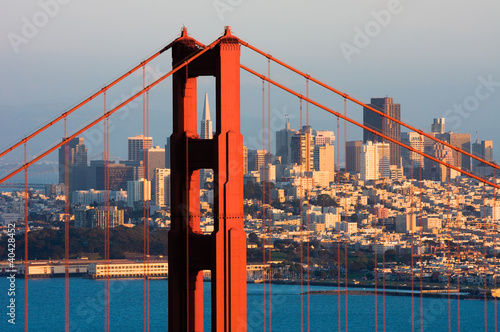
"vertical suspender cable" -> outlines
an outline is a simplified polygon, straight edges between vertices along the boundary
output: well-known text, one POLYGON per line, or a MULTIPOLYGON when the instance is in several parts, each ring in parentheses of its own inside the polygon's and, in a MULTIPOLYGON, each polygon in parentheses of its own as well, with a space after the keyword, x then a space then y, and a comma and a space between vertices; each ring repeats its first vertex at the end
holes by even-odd
MULTIPOLYGON (((65 243, 65 331, 68 332, 69 330, 69 190, 67 193, 65 190, 65 206, 64 229, 65 235, 64 233, 65 243)), ((67 133, 66 118, 64 120, 64 137, 67 138, 67 133)), ((65 158, 65 162, 69 160, 65 158)))
MULTIPOLYGON (((416 331, 415 330, 415 326, 414 303, 414 255, 413 257, 414 249, 414 244, 413 227, 411 226, 412 233, 411 234, 411 246, 410 250, 411 262, 411 296, 412 318, 412 332, 416 331)), ((411 209, 410 220, 410 224, 413 225, 414 213, 414 205, 413 198, 414 194, 413 185, 413 158, 410 158, 410 205, 411 209)))
MULTIPOLYGON (((69 331, 69 268, 68 264, 69 252, 69 145, 67 142, 65 145, 65 169, 64 173, 65 177, 64 179, 65 183, 65 331, 69 331)), ((64 137, 67 138, 67 120, 68 119, 64 118, 64 137)))
MULTIPOLYGON (((150 254, 149 256, 150 251, 149 224, 149 208, 150 200, 147 200, 146 205, 146 225, 147 223, 146 232, 146 246, 147 244, 146 253, 147 251, 146 259, 146 263, 147 267, 146 274, 147 277, 146 282, 146 307, 147 315, 146 319, 147 325, 147 331, 149 332, 150 328, 150 290, 149 277, 150 267, 149 260, 150 254)), ((149 89, 146 92, 146 121, 146 136, 149 137, 149 89)), ((148 164, 149 166, 149 159, 148 164)), ((148 176, 149 178, 149 171, 148 176)), ((150 181, 152 180, 147 179, 150 181)))
POLYGON ((486 237, 487 231, 490 228, 486 226, 485 218, 486 214, 485 207, 485 187, 483 184, 482 198, 481 217, 482 215, 481 222, 481 227, 483 230, 483 255, 484 277, 484 289, 483 287, 484 293, 484 324, 485 332, 487 332, 488 327, 487 305, 487 279, 489 268, 489 263, 487 259, 486 244, 486 237))
MULTIPOLYGON (((383 331, 386 332, 386 301, 385 294, 386 296, 385 280, 386 276, 385 269, 385 233, 384 229, 385 225, 385 216, 383 212, 382 212, 382 225, 381 231, 382 259, 382 297, 383 317, 382 315, 383 323, 383 331)), ((382 158, 378 157, 379 163, 382 159, 382 175, 381 173, 382 181, 382 210, 384 212, 385 206, 386 193, 385 186, 385 145, 381 145, 382 154, 382 158)), ((385 122, 386 121, 382 120, 382 134, 385 134, 385 122)), ((381 144, 386 144, 383 140, 381 144)), ((380 165, 379 168, 380 171, 380 165)))
MULTIPOLYGON (((496 214, 497 209, 496 200, 496 188, 493 188, 494 195, 493 206, 493 211, 492 215, 493 219, 493 245, 494 267, 494 272, 493 285, 495 290, 497 287, 497 280, 498 276, 496 274, 497 268, 498 270, 497 263, 497 252, 496 248, 497 230, 497 220, 498 216, 496 214)), ((498 318, 497 303, 497 297, 494 297, 494 311, 495 331, 498 331, 497 316, 498 318)), ((493 169, 493 180, 495 184, 497 184, 496 177, 496 171, 497 170, 493 169)))
POLYGON ((300 272, 301 308, 301 331, 305 330, 304 329, 304 315, 303 282, 303 231, 304 233, 303 224, 303 188, 304 182, 302 163, 303 165, 303 155, 301 147, 302 143, 303 136, 302 123, 302 97, 300 100, 300 128, 299 151, 299 174, 300 184, 299 186, 300 190, 299 194, 300 198, 300 272))
MULTIPOLYGON (((268 197, 269 209, 271 208, 270 173, 271 155, 270 149, 271 150, 270 124, 271 120, 270 121, 271 105, 271 97, 270 90, 271 86, 268 80, 268 144, 267 177, 267 181, 268 189, 267 193, 268 197)), ((268 299, 269 305, 268 303, 269 309, 269 331, 273 330, 272 329, 272 306, 271 295, 272 297, 271 286, 272 277, 271 264, 269 267, 270 274, 269 272, 269 294, 268 299)), ((268 241, 271 245, 271 219, 269 216, 268 221, 268 241)), ((270 60, 268 57, 268 77, 270 80, 270 60)), ((269 263, 270 265, 272 260, 271 255, 272 251, 269 248, 269 263)))
MULTIPOLYGON (((312 139, 311 135, 311 131, 309 128, 309 104, 310 103, 306 102, 306 142, 306 175, 306 187, 305 198, 307 203, 308 211, 310 206, 309 203, 310 177, 311 151, 310 140, 312 139)), ((310 244, 309 221, 309 212, 306 215, 306 221, 307 257, 307 331, 310 332, 310 244)), ((309 81, 310 80, 306 79, 306 95, 309 99, 309 81)))
POLYGON ((423 332, 423 275, 424 271, 423 266, 423 256, 422 258, 423 253, 422 236, 423 236, 422 215, 423 211, 422 202, 423 189, 422 182, 422 163, 420 163, 419 168, 419 188, 420 192, 419 199, 419 211, 420 209, 419 218, 419 225, 420 229, 419 236, 419 243, 420 265, 420 328, 421 332, 423 332))
POLYGON ((448 207, 447 220, 448 242, 448 258, 447 260, 448 274, 448 324, 449 332, 451 332, 451 295, 450 291, 451 281, 451 244, 452 240, 451 233, 451 210, 450 187, 450 182, 451 170, 447 167, 447 187, 448 207))
MULTIPOLYGON (((28 220, 28 168, 25 169, 24 180, 25 184, 24 188, 25 206, 25 210, 24 223, 25 221, 24 247, 25 252, 24 259, 24 271, 25 275, 24 286, 24 330, 27 332, 28 330, 28 279, 29 273, 28 268, 28 235, 29 231, 28 220)), ((27 143, 24 143, 24 161, 26 165, 27 159, 27 143)))
MULTIPOLYGON (((460 193, 459 178, 457 175, 456 180, 456 188, 457 192, 456 197, 456 205, 457 207, 455 224, 457 237, 456 242, 457 240, 457 265, 458 269, 457 282, 457 331, 460 332, 460 278, 461 274, 460 263, 461 259, 460 254, 461 256, 460 249, 460 222, 459 218, 460 208, 459 195, 460 193)), ((457 151, 457 161, 461 157, 457 151)))
MULTIPOLYGON (((344 188, 343 192, 344 200, 344 214, 345 218, 344 231, 344 238, 345 244, 344 248, 345 252, 345 296, 344 301, 345 299, 345 331, 348 332, 348 288, 347 290, 348 284, 348 262, 347 258, 348 258, 347 254, 348 250, 348 235, 347 228, 348 230, 347 209, 347 180, 346 163, 347 157, 346 159, 347 135, 346 136, 347 128, 347 123, 344 119, 344 188)), ((344 97, 344 116, 347 116, 347 101, 344 97)))
MULTIPOLYGON (((377 260, 378 250, 377 245, 378 229, 377 231, 378 219, 375 215, 374 227, 375 225, 374 244, 374 296, 375 304, 374 302, 375 318, 375 331, 378 332, 378 264, 377 260)), ((374 181, 374 207, 378 206, 377 205, 377 177, 378 169, 376 168, 377 164, 377 148, 375 145, 377 138, 376 134, 374 134, 373 145, 373 167, 374 181)))
MULTIPOLYGON (((109 155, 109 135, 108 118, 104 118, 104 150, 103 154, 104 164, 104 235, 105 239, 104 243, 105 247, 105 269, 106 273, 104 282, 105 286, 105 331, 109 331, 110 327, 110 291, 109 282, 110 284, 109 275, 109 261, 110 257, 109 253, 110 249, 109 234, 109 167, 108 163, 109 155)), ((106 112, 106 89, 104 89, 103 97, 104 99, 104 115, 106 112)))
MULTIPOLYGON (((338 331, 341 331, 341 299, 340 292, 341 286, 340 279, 341 281, 340 266, 340 228, 341 227, 337 226, 337 286, 338 318, 338 331)), ((337 199, 339 196, 338 194, 339 190, 340 182, 339 175, 340 171, 339 156, 340 156, 339 149, 339 126, 340 128, 339 121, 339 117, 337 117, 337 127, 336 150, 337 154, 336 159, 336 171, 337 173, 335 177, 335 186, 337 199)), ((340 199, 339 202, 340 204, 340 199)))
MULTIPOLYGON (((265 218, 266 214, 265 205, 265 187, 264 183, 265 167, 262 171, 262 177, 261 181, 262 191, 262 240, 263 260, 264 270, 266 272, 266 229, 265 218)), ((266 81, 262 80, 262 150, 266 149, 265 148, 265 82, 266 81)), ((267 314, 266 301, 266 284, 267 276, 264 272, 262 276, 263 286, 263 331, 265 332, 267 328, 266 318, 267 314)), ((258 155, 257 153, 257 161, 256 163, 259 168, 258 155)), ((267 269, 267 273, 270 273, 270 269, 271 268, 267 269)))

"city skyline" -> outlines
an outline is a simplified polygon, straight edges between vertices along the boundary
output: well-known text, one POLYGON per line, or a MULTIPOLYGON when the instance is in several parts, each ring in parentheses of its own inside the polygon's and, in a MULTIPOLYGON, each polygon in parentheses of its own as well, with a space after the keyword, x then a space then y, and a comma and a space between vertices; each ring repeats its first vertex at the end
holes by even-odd
MULTIPOLYGON (((5 37, 0 42, 0 61, 11 64, 1 78, 0 109, 6 128, 0 139, 7 144, 59 114, 135 63, 177 36, 181 26, 186 25, 191 33, 206 41, 219 34, 224 25, 231 25, 238 36, 248 41, 259 40, 259 46, 272 54, 366 102, 371 98, 390 95, 403 105, 405 113, 402 119, 428 131, 428 119, 445 117, 451 131, 472 133, 471 141, 487 139, 499 142, 500 136, 491 122, 479 121, 485 118, 495 118, 500 98, 499 88, 500 76, 498 63, 499 45, 491 42, 500 30, 493 14, 500 5, 487 2, 486 11, 472 3, 446 1, 438 3, 400 1, 395 14, 383 25, 376 20, 377 14, 387 12, 389 2, 379 0, 369 4, 356 2, 342 3, 342 16, 336 7, 341 3, 281 5, 277 3, 260 3, 259 10, 247 4, 229 5, 225 11, 216 10, 215 2, 199 3, 195 10, 183 3, 167 5, 149 4, 139 13, 137 22, 130 22, 111 41, 86 29, 83 24, 89 20, 111 34, 115 31, 90 2, 83 4, 61 4, 56 15, 18 46, 17 54, 8 36, 14 34, 23 37, 24 19, 32 21, 33 14, 45 11, 38 3, 27 4, 7 3, 0 29, 5 37), (280 46, 273 41, 274 34, 258 36, 245 17, 278 9, 284 10, 289 18, 273 17, 272 22, 280 26, 280 46), (161 15, 162 9, 168 8, 187 15, 176 14, 171 20, 152 20, 159 31, 167 31, 135 42, 138 47, 130 48, 124 37, 151 30, 143 23, 148 16, 161 15), (286 46, 298 41, 305 43, 304 51, 289 52, 286 46), (358 50, 347 59, 341 45, 352 45, 358 50), (363 38, 367 26, 380 27, 367 38, 363 38), (72 40, 67 49, 60 40, 72 40), (113 44, 112 48, 102 47, 104 43, 113 44), (99 61, 89 60, 98 53, 99 61), (432 50, 423 57, 421 50, 432 50), (90 70, 95 65, 103 70, 90 70), (119 60, 110 60, 119 53, 119 60), (446 46, 442 46, 441 40, 447 40, 446 46)), ((246 138, 259 131, 259 84, 243 81, 242 108, 243 133, 246 138)), ((164 145, 170 125, 170 102, 163 92, 160 96, 151 93, 151 115, 153 121, 149 134, 160 140, 157 144, 164 145)), ((278 96, 272 98, 273 120, 282 123, 281 114, 292 114, 291 124, 299 128, 297 100, 278 96)), ((130 136, 143 131, 129 123, 141 123, 131 113, 141 114, 140 100, 124 122, 121 117, 114 121, 116 129, 110 143, 115 147, 122 129, 130 136)), ((63 135, 59 132, 32 146, 33 155, 63 135)), ((117 16, 129 17, 133 5, 121 2, 114 9, 117 16)), ((214 106, 212 81, 204 79, 200 81, 200 90, 209 92, 210 103, 214 106)), ((169 68, 170 63, 158 62, 147 73, 150 77, 169 68)), ((327 115, 310 108, 316 115, 313 126, 330 121, 327 115)), ((347 111, 360 118, 361 108, 350 106, 347 111)), ((357 129, 348 130, 348 140, 355 140, 357 129)), ((260 65, 248 55, 243 59, 247 64, 260 65)), ((272 66, 272 75, 283 75, 281 68, 272 66)), ((94 105, 88 115, 98 113, 102 105, 94 105)), ((110 92, 109 100, 120 100, 120 94, 110 92)), ((321 98, 322 92, 311 86, 311 92, 321 98)), ((200 120, 203 100, 201 94, 198 99, 200 120)), ((341 109, 341 99, 331 104, 341 109)), ((135 83, 126 83, 125 94, 135 83)), ((69 121, 70 128, 77 122, 69 121)), ((108 6, 113 7, 116 3, 110 2, 108 6)), ((80 115, 85 122, 88 117, 80 115)))

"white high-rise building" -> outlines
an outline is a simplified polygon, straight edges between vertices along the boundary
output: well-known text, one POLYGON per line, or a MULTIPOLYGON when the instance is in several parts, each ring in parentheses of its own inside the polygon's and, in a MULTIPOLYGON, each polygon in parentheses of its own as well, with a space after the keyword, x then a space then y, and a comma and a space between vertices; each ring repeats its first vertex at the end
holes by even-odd
POLYGON ((376 180, 382 177, 390 178, 390 148, 388 143, 374 143, 369 141, 361 145, 360 164, 360 169, 361 179, 364 181, 372 180, 376 180))
POLYGON ((127 206, 134 207, 135 202, 147 201, 151 201, 151 182, 147 180, 143 179, 139 179, 138 181, 127 181, 127 206))
POLYGON ((213 126, 210 115, 210 109, 208 99, 208 94, 206 92, 205 96, 205 99, 203 115, 201 122, 201 126, 200 137, 202 139, 212 139, 213 137, 213 126))
POLYGON ((153 145, 153 137, 145 137, 142 135, 138 135, 134 137, 128 137, 128 160, 139 161, 143 160, 143 149, 150 149, 153 145))
POLYGON ((322 131, 317 131, 316 134, 315 141, 315 145, 319 145, 321 146, 327 144, 332 145, 332 147, 335 143, 335 136, 333 131, 324 130, 322 131))
POLYGON ((165 177, 170 176, 170 169, 161 168, 157 168, 154 170, 153 185, 153 199, 154 205, 161 206, 166 206, 165 197, 165 177))

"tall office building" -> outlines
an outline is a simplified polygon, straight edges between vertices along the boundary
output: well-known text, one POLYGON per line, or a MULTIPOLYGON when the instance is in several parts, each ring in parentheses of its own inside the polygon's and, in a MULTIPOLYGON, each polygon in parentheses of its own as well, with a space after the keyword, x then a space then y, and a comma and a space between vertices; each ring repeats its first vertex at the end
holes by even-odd
POLYGON ((166 206, 165 197, 165 178, 170 175, 170 169, 160 168, 156 168, 154 171, 152 196, 152 200, 154 205, 161 206, 166 206))
MULTIPOLYGON (((87 150, 84 143, 84 138, 80 137, 76 137, 68 142, 68 154, 67 158, 68 164, 68 176, 69 194, 76 190, 84 190, 88 189, 87 182, 87 150)), ((66 169, 65 164, 66 160, 65 147, 64 144, 59 150, 59 183, 65 183, 65 173, 66 169)))
MULTIPOLYGON (((364 107, 363 120, 364 125, 381 133, 395 140, 399 141, 401 136, 400 125, 364 107)), ((401 109, 400 104, 394 104, 392 98, 386 97, 384 98, 372 98, 370 106, 397 120, 401 120, 401 109)), ((390 147, 390 165, 396 165, 399 169, 401 166, 401 159, 400 146, 392 142, 387 142, 390 147)), ((376 142, 386 142, 379 135, 375 136, 371 131, 364 130, 364 137, 363 139, 364 143, 369 141, 376 142)))
POLYGON ((151 182, 147 180, 143 179, 139 179, 138 181, 131 181, 127 182, 127 207, 134 207, 134 204, 142 202, 151 200, 151 182))
MULTIPOLYGON (((135 171, 134 167, 123 164, 115 164, 114 161, 108 161, 107 166, 109 189, 115 191, 127 189, 127 181, 134 181, 135 171)), ((104 190, 106 165, 105 160, 92 160, 89 167, 87 169, 87 181, 89 189, 104 190)))
MULTIPOLYGON (((148 180, 152 180, 154 175, 154 171, 157 167, 162 169, 165 168, 165 149, 158 146, 146 149, 145 153, 141 151, 142 156, 146 155, 147 159, 144 163, 148 180)), ((142 160, 143 158, 139 159, 142 160)))
POLYGON ((335 146, 326 143, 323 145, 315 145, 314 150, 314 171, 328 171, 328 182, 335 182, 335 146))
MULTIPOLYGON (((476 142, 472 144, 472 154, 489 162, 493 162, 493 141, 489 140, 484 140, 480 142, 477 139, 476 142)), ((472 168, 473 172, 477 172, 477 167, 482 163, 475 159, 472 159, 472 168)))
MULTIPOLYGON (((208 98, 208 94, 206 92, 205 95, 204 110, 201 122, 200 139, 213 139, 213 131, 211 118, 210 114, 210 110, 208 98)), ((200 187, 205 189, 205 184, 209 179, 213 178, 213 169, 200 169, 200 187)))
POLYGON ((361 141, 347 141, 346 144, 346 162, 345 166, 347 172, 355 173, 359 173, 360 171, 360 163, 361 145, 364 143, 361 141))
POLYGON ((248 173, 248 148, 245 146, 243 146, 243 173, 244 175, 248 173))
POLYGON ((312 171, 314 168, 314 138, 310 130, 306 130, 308 131, 303 131, 302 135, 298 134, 293 135, 291 141, 291 160, 292 164, 301 165, 304 171, 312 171))
POLYGON ((208 99, 208 95, 206 92, 205 97, 203 116, 202 115, 201 125, 200 138, 203 139, 212 139, 213 137, 213 132, 212 123, 210 115, 210 111, 208 99))
POLYGON ((325 131, 318 131, 316 132, 315 141, 315 145, 323 145, 328 144, 332 146, 335 144, 335 136, 333 132, 334 131, 323 130, 325 131))
POLYGON ((249 149, 248 152, 248 172, 256 171, 260 171, 261 165, 262 167, 265 163, 267 158, 267 151, 265 150, 257 150, 249 149))
MULTIPOLYGON (((419 172, 420 167, 424 167, 424 157, 416 152, 412 152, 406 148, 402 148, 401 151, 402 163, 404 175, 409 178, 413 175, 413 178, 419 178, 419 172), (412 169, 412 165, 413 167, 413 172, 412 169)), ((424 152, 424 146, 425 137, 415 132, 401 132, 401 142, 420 152, 424 152)))
POLYGON ((281 163, 284 165, 291 165, 291 142, 292 136, 298 132, 296 130, 290 129, 290 125, 289 120, 287 115, 286 120, 285 128, 280 130, 276 131, 276 155, 281 157, 281 163))
POLYGON ((362 181, 377 180, 382 177, 389 178, 390 176, 390 147, 388 143, 374 143, 370 141, 361 145, 360 164, 360 172, 362 181))
POLYGON ((431 132, 433 133, 444 134, 445 132, 445 118, 435 118, 434 117, 433 122, 431 125, 431 132))
POLYGON ((170 162, 170 157, 171 159, 170 152, 170 137, 167 137, 167 142, 165 146, 165 168, 170 168, 171 163, 170 162))
POLYGON ((147 149, 153 147, 153 141, 152 137, 145 137, 142 135, 136 135, 138 136, 128 138, 128 160, 138 161, 143 160, 143 149, 147 149))
MULTIPOLYGON (((471 149, 471 135, 469 134, 448 132, 448 133, 441 134, 437 135, 437 137, 447 142, 451 145, 459 148, 465 151, 470 153, 471 149)), ((464 154, 454 152, 453 156, 454 158, 454 165, 464 170, 471 170, 471 158, 464 154)))

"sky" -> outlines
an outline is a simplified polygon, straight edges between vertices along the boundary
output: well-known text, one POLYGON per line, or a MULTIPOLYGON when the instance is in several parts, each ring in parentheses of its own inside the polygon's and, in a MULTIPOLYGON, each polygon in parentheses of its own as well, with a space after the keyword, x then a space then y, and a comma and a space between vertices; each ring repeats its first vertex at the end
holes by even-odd
MULTIPOLYGON (((190 35, 206 45, 221 36, 225 26, 230 26, 234 35, 306 73, 364 102, 369 102, 370 98, 388 96, 401 105, 402 120, 429 132, 433 118, 445 117, 448 131, 471 133, 473 141, 486 139, 494 141, 494 159, 500 160, 500 52, 500 20, 500 2, 493 0, 439 0, 306 1, 296 0, 204 0, 168 1, 111 0, 103 1, 50 0, 28 1, 0 0, 0 150, 3 150, 101 88, 179 36, 182 26, 186 26, 190 35)), ((262 81, 242 71, 241 78, 242 133, 249 148, 262 148, 262 81)), ((154 145, 163 146, 172 129, 171 85, 168 80, 151 91, 149 96, 150 136, 154 136, 154 145)), ((111 155, 117 159, 126 159, 126 138, 143 132, 142 118, 143 104, 142 98, 111 119, 111 155)), ((300 124, 299 99, 271 87, 271 145, 274 152, 274 130, 283 128, 285 114, 289 114, 291 126, 297 130, 300 124)), ((101 114, 104 108, 104 99, 97 99, 68 118, 66 131, 70 133, 101 114)), ((65 135, 62 123, 28 144, 28 157, 37 155, 59 141, 65 135)), ((107 93, 107 109, 142 85, 142 74, 137 74, 107 93)), ((305 94, 306 81, 272 63, 270 77, 305 94)), ((310 105, 309 123, 318 130, 337 130, 336 118, 310 105)), ((311 84, 308 89, 311 97, 343 113, 343 99, 311 84)), ((90 158, 98 158, 102 150, 102 128, 96 127, 84 135, 90 158)), ((166 52, 145 70, 147 82, 171 69, 170 53, 166 52)), ((204 93, 208 92, 214 120, 214 83, 212 78, 205 77, 198 79, 199 113, 201 117, 204 93)), ((242 47, 242 63, 263 74, 267 74, 267 60, 242 47)), ((352 118, 362 121, 362 107, 349 103, 346 112, 352 118)), ((347 129, 347 140, 362 139, 362 131, 350 124, 347 129)), ((23 152, 19 150, 1 159, 21 161, 23 152)), ((303 123, 307 123, 307 105, 303 104, 303 123)), ((48 160, 57 160, 54 153, 48 160)))

